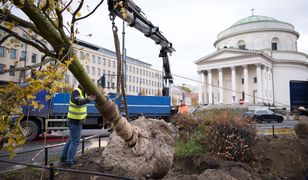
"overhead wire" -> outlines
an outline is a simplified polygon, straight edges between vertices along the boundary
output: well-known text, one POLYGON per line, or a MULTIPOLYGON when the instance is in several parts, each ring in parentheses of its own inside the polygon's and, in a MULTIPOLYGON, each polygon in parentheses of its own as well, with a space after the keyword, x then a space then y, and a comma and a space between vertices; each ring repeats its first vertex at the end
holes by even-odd
MULTIPOLYGON (((215 85, 211 83, 203 82, 202 81, 187 77, 172 73, 173 76, 184 79, 195 82, 205 85, 211 86, 213 87, 220 88, 227 91, 234 92, 239 93, 237 94, 242 94, 242 92, 219 86, 220 85, 215 85)), ((277 104, 282 106, 289 107, 291 106, 284 103, 282 103, 278 101, 276 101, 269 99, 256 96, 246 93, 243 93, 248 96, 253 97, 256 99, 258 99, 274 103, 277 105, 277 104)))

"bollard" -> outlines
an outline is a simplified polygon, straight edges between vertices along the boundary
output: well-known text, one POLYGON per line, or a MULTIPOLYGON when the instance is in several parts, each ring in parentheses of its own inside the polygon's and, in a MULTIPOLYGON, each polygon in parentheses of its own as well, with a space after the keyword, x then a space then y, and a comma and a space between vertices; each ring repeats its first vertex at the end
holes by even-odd
POLYGON ((84 148, 85 138, 83 136, 82 141, 82 155, 84 155, 84 148))
POLYGON ((101 136, 99 136, 99 148, 101 148, 101 136))
POLYGON ((272 132, 273 136, 275 136, 274 125, 272 125, 272 132))
POLYGON ((48 147, 45 147, 45 162, 44 163, 46 167, 48 163, 48 147))
POLYGON ((52 163, 50 163, 50 170, 49 168, 50 172, 50 178, 48 179, 53 180, 54 180, 54 164, 52 163))

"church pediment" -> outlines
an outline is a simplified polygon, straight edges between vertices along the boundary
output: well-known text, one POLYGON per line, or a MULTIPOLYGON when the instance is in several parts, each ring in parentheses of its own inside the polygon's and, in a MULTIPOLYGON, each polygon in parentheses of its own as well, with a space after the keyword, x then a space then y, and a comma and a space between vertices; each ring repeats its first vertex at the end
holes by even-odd
POLYGON ((205 63, 205 62, 218 61, 233 59, 237 59, 254 56, 261 55, 262 53, 258 51, 247 50, 231 49, 224 49, 217 51, 209 55, 199 59, 200 60, 195 61, 195 65, 196 63, 197 65, 205 63))

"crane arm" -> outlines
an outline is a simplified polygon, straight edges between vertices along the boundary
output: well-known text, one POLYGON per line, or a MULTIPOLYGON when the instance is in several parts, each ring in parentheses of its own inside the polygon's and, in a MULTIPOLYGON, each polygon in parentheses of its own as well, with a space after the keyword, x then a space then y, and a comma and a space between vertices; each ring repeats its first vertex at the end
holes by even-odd
POLYGON ((151 39, 157 44, 161 46, 160 55, 158 56, 163 58, 164 80, 169 80, 169 83, 172 83, 172 79, 173 79, 170 68, 169 58, 168 57, 168 53, 171 53, 175 51, 175 50, 172 45, 172 43, 167 40, 159 29, 159 27, 155 26, 145 17, 143 12, 142 12, 140 7, 139 7, 131 0, 108 0, 108 8, 112 16, 117 16, 124 20, 124 21, 128 23, 129 26, 133 27, 142 32, 145 36, 150 38, 151 39))

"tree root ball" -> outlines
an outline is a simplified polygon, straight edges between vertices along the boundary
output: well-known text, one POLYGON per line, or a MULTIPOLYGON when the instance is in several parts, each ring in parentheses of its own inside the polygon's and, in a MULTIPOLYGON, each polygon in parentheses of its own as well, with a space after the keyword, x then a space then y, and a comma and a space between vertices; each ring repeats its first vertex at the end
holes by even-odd
POLYGON ((127 176, 132 177, 139 179, 150 178, 161 178, 165 176, 169 171, 171 167, 173 161, 174 147, 174 140, 172 136, 172 132, 170 126, 165 121, 156 119, 146 119, 143 116, 131 123, 132 127, 138 132, 138 141, 134 148, 129 147, 125 141, 114 132, 110 136, 110 140, 102 155, 101 163, 104 169, 113 172, 114 174, 127 176))

